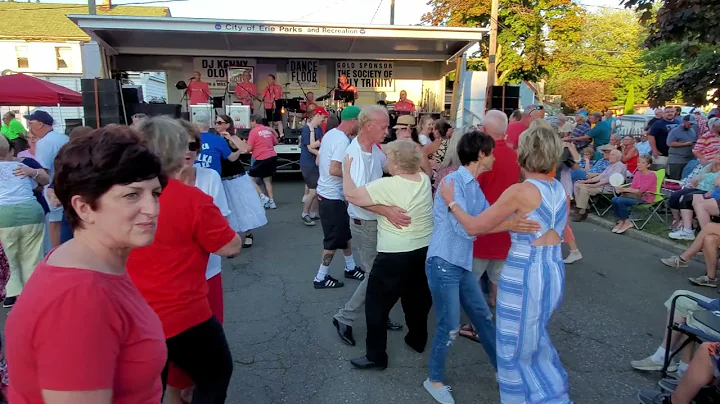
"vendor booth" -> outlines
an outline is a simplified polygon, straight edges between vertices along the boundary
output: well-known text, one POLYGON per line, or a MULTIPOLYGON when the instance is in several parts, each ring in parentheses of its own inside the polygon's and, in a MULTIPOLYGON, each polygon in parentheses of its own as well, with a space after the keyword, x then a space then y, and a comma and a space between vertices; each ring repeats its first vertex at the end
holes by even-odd
POLYGON ((276 146, 285 171, 296 170, 299 157, 296 136, 308 109, 318 105, 336 113, 349 104, 362 106, 379 103, 387 105, 391 115, 410 113, 416 115, 445 113, 445 76, 456 68, 458 60, 468 48, 479 41, 486 29, 373 25, 364 27, 330 24, 323 25, 289 22, 238 21, 161 17, 137 17, 86 15, 72 15, 71 19, 100 46, 102 56, 95 72, 105 77, 116 71, 164 71, 167 76, 169 104, 179 104, 192 120, 192 111, 203 110, 231 115, 239 128, 246 126, 251 110, 265 116, 267 108, 281 117, 287 143, 276 146), (269 87, 271 75, 279 88, 269 87))

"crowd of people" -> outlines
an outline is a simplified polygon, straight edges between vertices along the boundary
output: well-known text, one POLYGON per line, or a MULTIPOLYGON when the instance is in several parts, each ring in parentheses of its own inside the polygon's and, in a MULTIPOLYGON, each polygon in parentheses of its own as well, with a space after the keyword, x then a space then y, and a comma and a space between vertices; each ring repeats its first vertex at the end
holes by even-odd
MULTIPOLYGON (((543 105, 533 105, 508 117, 501 111, 488 110, 477 128, 456 128, 447 120, 402 115, 392 128, 385 106, 347 106, 336 122, 322 106, 311 109, 300 137, 300 165, 305 187, 300 220, 306 226, 322 225, 321 261, 313 280, 313 289, 334 289, 357 280, 355 292, 331 319, 341 341, 356 346, 353 326, 364 311, 367 331, 365 355, 349 361, 357 369, 387 369, 387 331, 406 331, 404 341, 414 352, 423 353, 431 343, 425 390, 440 404, 454 403, 451 387, 445 381, 445 364, 453 342, 460 336, 479 341, 496 373, 503 403, 570 402, 567 376, 548 332, 548 322, 564 296, 564 266, 582 259, 569 222, 586 220, 592 196, 610 191, 618 222, 612 232, 623 233, 633 226, 627 210, 655 197, 657 167, 666 167, 670 177, 684 178, 685 187, 670 198, 679 231, 691 232, 695 215, 703 231, 683 255, 662 260, 667 266, 682 267, 701 249, 709 262, 707 275, 692 282, 714 287, 720 226, 710 219, 720 214, 711 194, 720 186, 720 118, 675 121, 675 109, 666 109, 648 129, 647 140, 616 136, 617 123, 611 115, 578 113, 573 126, 563 114, 546 118, 543 105), (337 250, 343 250, 343 277, 333 277, 329 270, 337 250), (404 324, 389 316, 398 299, 403 307, 404 324), (435 309, 436 327, 428 328, 428 315, 435 309), (561 243, 568 243, 570 254, 563 259, 561 243), (694 126, 708 130, 694 140, 694 126), (461 325, 461 308, 471 322, 461 325), (614 175, 621 175, 623 187, 613 182, 614 175)), ((164 117, 137 116, 131 126, 111 125, 96 130, 81 127, 66 136, 53 130, 53 117, 40 109, 25 117, 29 127, 23 134, 11 114, 2 121, 15 132, 0 137, 0 239, 0 280, 7 283, 4 305, 12 308, 5 328, 10 402, 156 403, 166 394, 171 403, 225 403, 234 364, 223 326, 222 257, 232 257, 254 244, 252 231, 267 224, 266 209, 277 208, 272 181, 277 165, 276 145, 280 134, 253 114, 247 141, 238 136, 230 116, 197 113, 193 123, 164 117), (243 154, 252 155, 248 170, 241 160, 243 154)), ((632 364, 637 369, 658 370, 665 345, 650 357, 632 364)), ((689 354, 674 366, 680 378, 692 364, 689 354)), ((679 314, 691 322, 694 306, 679 314)), ((718 355, 717 346, 705 346, 709 356, 718 355)))

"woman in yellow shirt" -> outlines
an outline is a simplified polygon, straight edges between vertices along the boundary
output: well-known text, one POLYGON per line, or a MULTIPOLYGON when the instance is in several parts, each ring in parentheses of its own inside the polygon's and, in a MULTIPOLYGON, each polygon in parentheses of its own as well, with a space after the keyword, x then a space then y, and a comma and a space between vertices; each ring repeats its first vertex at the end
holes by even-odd
POLYGON ((386 154, 388 171, 393 176, 378 179, 357 189, 349 173, 352 159, 346 158, 344 166, 343 185, 345 197, 348 202, 359 207, 367 207, 375 205, 396 206, 404 210, 411 219, 410 226, 397 228, 382 216, 378 216, 377 256, 368 280, 366 300, 366 317, 367 325, 366 356, 351 360, 352 365, 359 369, 386 368, 388 363, 386 351, 387 341, 387 318, 392 307, 400 298, 408 330, 405 343, 417 352, 423 352, 428 341, 427 319, 432 303, 424 266, 433 226, 432 210, 433 206, 430 179, 422 170, 423 154, 412 140, 397 140, 382 147, 386 154))

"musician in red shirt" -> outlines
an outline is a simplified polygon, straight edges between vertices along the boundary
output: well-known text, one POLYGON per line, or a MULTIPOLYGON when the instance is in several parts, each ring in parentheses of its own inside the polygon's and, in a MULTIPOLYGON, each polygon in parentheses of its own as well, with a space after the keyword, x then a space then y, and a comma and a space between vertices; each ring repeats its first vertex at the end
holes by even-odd
POLYGON ((242 105, 249 106, 252 112, 254 109, 253 102, 256 97, 258 93, 256 85, 252 81, 250 71, 244 70, 241 76, 241 81, 236 84, 235 91, 235 95, 237 99, 242 105))
POLYGON ((192 105, 210 103, 211 93, 209 86, 207 83, 201 81, 201 73, 195 70, 186 90, 188 94, 189 100, 189 104, 192 105))
POLYGON ((307 92, 306 95, 306 100, 305 102, 301 104, 301 111, 303 112, 303 116, 304 118, 308 118, 308 113, 315 110, 318 106, 316 103, 314 93, 312 92, 307 92))
POLYGON ((415 106, 413 101, 407 99, 407 94, 405 90, 400 91, 400 98, 394 105, 394 110, 399 113, 399 115, 411 114, 415 112, 415 106))
POLYGON ((284 137, 281 107, 280 103, 275 101, 281 100, 283 96, 283 90, 281 86, 277 84, 275 75, 271 74, 267 76, 267 85, 263 91, 262 95, 262 99, 265 110, 265 116, 270 127, 275 127, 280 137, 284 137))
POLYGON ((358 97, 358 92, 357 88, 349 83, 346 75, 341 75, 338 80, 338 85, 336 91, 336 99, 338 98, 337 91, 348 92, 353 92, 353 98, 351 102, 354 106, 354 102, 358 97))

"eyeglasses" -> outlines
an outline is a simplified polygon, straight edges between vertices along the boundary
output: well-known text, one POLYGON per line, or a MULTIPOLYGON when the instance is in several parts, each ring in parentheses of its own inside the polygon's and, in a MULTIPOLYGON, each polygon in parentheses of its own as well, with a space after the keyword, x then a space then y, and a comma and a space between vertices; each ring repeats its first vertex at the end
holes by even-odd
POLYGON ((537 105, 536 107, 535 105, 535 110, 542 110, 545 108, 541 105, 537 105))
POLYGON ((200 144, 198 141, 188 142, 188 150, 192 152, 196 152, 200 150, 200 144))
POLYGON ((227 124, 228 123, 221 120, 217 121, 214 123, 217 125, 227 124))

